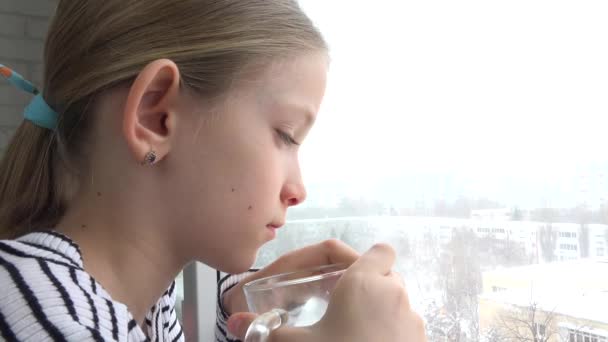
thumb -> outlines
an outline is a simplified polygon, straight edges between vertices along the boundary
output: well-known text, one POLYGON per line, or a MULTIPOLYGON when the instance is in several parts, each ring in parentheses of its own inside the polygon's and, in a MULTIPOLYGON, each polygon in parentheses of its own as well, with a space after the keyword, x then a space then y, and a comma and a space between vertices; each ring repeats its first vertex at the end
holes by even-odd
POLYGON ((237 337, 242 340, 244 339, 248 328, 258 315, 252 313, 246 312, 242 312, 231 315, 227 323, 227 327, 229 332, 233 335, 237 337))

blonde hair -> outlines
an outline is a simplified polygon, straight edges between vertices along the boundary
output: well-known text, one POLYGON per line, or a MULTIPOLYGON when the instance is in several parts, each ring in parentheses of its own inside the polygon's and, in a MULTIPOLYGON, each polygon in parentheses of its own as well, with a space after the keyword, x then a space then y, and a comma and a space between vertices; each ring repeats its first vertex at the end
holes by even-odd
POLYGON ((226 92, 239 72, 248 64, 273 60, 307 52, 326 51, 327 47, 321 35, 294 0, 61 0, 49 29, 45 47, 44 98, 60 115, 58 128, 54 131, 38 127, 27 121, 20 125, 7 149, 0 166, 0 238, 13 238, 29 232, 54 227, 64 214, 68 192, 64 176, 85 153, 83 140, 87 137, 88 126, 87 114, 99 94, 120 85, 132 82, 145 65, 157 59, 168 58, 175 62, 180 69, 183 86, 193 90, 199 95, 211 98, 226 92))

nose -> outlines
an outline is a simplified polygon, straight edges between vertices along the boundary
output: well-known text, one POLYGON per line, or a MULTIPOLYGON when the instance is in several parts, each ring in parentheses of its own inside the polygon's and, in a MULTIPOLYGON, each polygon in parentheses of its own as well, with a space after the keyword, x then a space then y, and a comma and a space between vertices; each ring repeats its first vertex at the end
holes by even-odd
POLYGON ((299 181, 295 182, 286 183, 283 187, 281 193, 281 202, 287 207, 295 206, 301 203, 305 200, 307 195, 306 190, 300 177, 298 177, 299 181))

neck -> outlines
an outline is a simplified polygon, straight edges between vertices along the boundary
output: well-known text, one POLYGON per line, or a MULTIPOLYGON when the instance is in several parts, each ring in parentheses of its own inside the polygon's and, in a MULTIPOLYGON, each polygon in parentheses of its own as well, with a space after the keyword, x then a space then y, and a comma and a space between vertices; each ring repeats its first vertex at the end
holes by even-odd
POLYGON ((141 324, 150 308, 154 305, 170 285, 185 264, 186 260, 180 260, 173 251, 171 238, 159 225, 150 212, 136 212, 136 207, 146 207, 141 198, 134 198, 123 193, 119 194, 93 192, 89 191, 75 197, 64 217, 58 225, 57 230, 65 234, 75 241, 81 249, 85 270, 95 278, 114 299, 126 305, 134 318, 141 324))

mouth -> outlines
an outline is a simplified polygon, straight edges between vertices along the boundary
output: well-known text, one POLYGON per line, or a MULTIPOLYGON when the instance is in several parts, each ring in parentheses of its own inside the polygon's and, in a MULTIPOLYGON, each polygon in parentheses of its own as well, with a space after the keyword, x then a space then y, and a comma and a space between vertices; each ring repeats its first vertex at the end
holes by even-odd
POLYGON ((285 223, 271 223, 267 225, 267 228, 273 229, 277 229, 281 228, 284 224, 285 223))
POLYGON ((277 235, 276 230, 280 228, 285 224, 283 223, 274 222, 267 225, 267 231, 269 234, 269 240, 273 240, 277 235))

